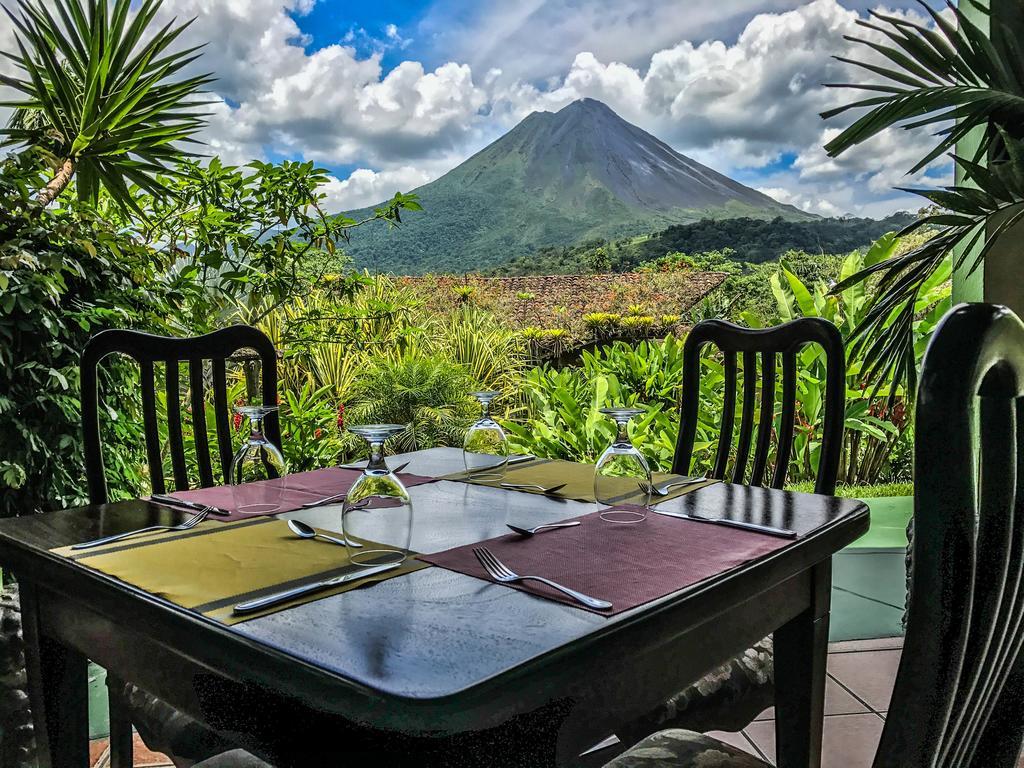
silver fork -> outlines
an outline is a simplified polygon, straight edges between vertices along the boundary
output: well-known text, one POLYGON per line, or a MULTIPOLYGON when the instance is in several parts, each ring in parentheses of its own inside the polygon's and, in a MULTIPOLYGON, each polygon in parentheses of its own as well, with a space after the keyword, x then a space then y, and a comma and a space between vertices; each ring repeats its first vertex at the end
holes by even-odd
MULTIPOLYGON (((302 504, 299 509, 307 509, 327 504, 343 501, 347 497, 347 492, 342 492, 336 494, 302 504)), ((397 474, 406 468, 410 462, 405 462, 396 468, 391 470, 393 474, 397 474)), ((356 468, 354 467, 344 467, 347 468, 356 468)))
POLYGON ((538 484, 522 483, 501 482, 501 487, 509 489, 523 489, 528 490, 532 489, 546 495, 555 493, 565 487, 567 483, 560 484, 546 487, 538 484))
MULTIPOLYGON (((672 488, 702 483, 708 481, 704 475, 700 477, 688 477, 675 481, 669 482, 659 486, 652 483, 650 487, 652 493, 661 496, 668 496, 672 488)), ((641 490, 648 490, 644 483, 640 483, 641 490)))
POLYGON ((76 550, 89 548, 115 542, 126 538, 145 533, 179 531, 189 530, 205 520, 212 510, 212 507, 204 507, 190 519, 173 526, 166 525, 160 526, 154 526, 105 537, 73 545, 71 549, 76 550))
POLYGON ((473 549, 474 554, 489 575, 498 582, 509 583, 528 580, 537 581, 559 591, 589 607, 601 610, 612 608, 612 603, 607 601, 591 597, 545 578, 537 576, 521 576, 515 573, 500 561, 485 547, 478 547, 473 549))

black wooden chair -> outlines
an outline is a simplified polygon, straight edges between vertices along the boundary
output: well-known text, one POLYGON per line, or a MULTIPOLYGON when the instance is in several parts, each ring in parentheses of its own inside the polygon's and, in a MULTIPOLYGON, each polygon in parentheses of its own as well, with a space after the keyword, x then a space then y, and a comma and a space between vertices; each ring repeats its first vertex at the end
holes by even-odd
MULTIPOLYGON (((1010 310, 996 305, 973 304, 956 306, 941 322, 926 352, 918 392, 915 432, 915 516, 917 523, 913 545, 913 574, 903 655, 873 768, 1015 768, 1024 738, 1024 398, 1024 324, 1010 310), (980 452, 975 446, 975 419, 979 424, 980 452)), ((650 737, 612 762, 608 768, 687 768, 710 764, 723 768, 763 768, 766 764, 700 733, 671 729, 650 737)))
MULTIPOLYGON (((233 453, 231 424, 232 414, 227 392, 227 360, 242 350, 253 350, 261 368, 263 403, 277 403, 277 355, 271 340, 256 328, 238 325, 195 338, 164 337, 130 330, 106 330, 91 338, 83 350, 81 362, 81 394, 85 465, 90 502, 97 505, 108 502, 99 419, 100 362, 112 354, 124 354, 138 362, 146 453, 153 494, 167 491, 157 411, 157 365, 162 364, 166 403, 167 443, 174 491, 191 488, 186 456, 181 404, 181 363, 187 363, 191 429, 194 439, 196 463, 192 475, 198 487, 209 487, 228 478, 233 453), (212 453, 217 459, 216 474, 207 430, 205 399, 207 379, 204 361, 210 361, 215 420, 216 443, 212 453)), ((110 704, 111 758, 112 768, 129 768, 132 764, 132 723, 151 749, 194 761, 230 749, 231 745, 205 727, 134 685, 108 676, 108 695, 110 704)), ((264 426, 269 440, 281 446, 279 422, 275 414, 268 417, 264 426)))
MULTIPOLYGON (((701 355, 706 346, 718 347, 724 357, 724 384, 722 420, 713 467, 707 476, 735 483, 783 488, 794 443, 798 354, 808 344, 820 345, 826 362, 824 417, 821 426, 821 448, 814 492, 831 495, 835 490, 841 455, 845 407, 845 353, 840 333, 834 325, 820 318, 802 318, 774 327, 754 330, 717 319, 701 322, 690 331, 684 346, 681 424, 671 471, 687 475, 692 467, 700 401, 701 355), (742 399, 738 440, 734 436, 740 355, 742 359, 742 399), (778 370, 781 357, 782 389, 781 412, 778 423, 775 418, 776 377, 778 370), (755 437, 755 411, 759 414, 755 437), (774 468, 769 467, 774 448, 774 468), (777 439, 772 443, 777 423, 777 439)), ((714 669, 651 713, 622 727, 617 733, 623 743, 633 743, 648 734, 669 727, 682 727, 698 731, 722 730, 739 731, 774 702, 774 639, 770 637, 714 669)))

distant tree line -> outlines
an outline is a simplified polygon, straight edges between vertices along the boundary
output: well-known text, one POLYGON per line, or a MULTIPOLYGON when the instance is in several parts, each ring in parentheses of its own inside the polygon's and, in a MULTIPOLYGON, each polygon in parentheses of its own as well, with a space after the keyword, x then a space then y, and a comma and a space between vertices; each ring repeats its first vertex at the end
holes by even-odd
POLYGON ((915 220, 915 214, 898 213, 884 219, 852 218, 826 218, 808 221, 792 221, 779 218, 767 220, 749 218, 707 219, 692 224, 672 226, 652 234, 612 241, 597 239, 566 246, 545 247, 530 255, 519 257, 490 271, 494 275, 562 274, 630 271, 672 253, 693 254, 729 250, 731 260, 753 264, 775 261, 788 252, 799 251, 811 254, 841 254, 867 246, 887 232, 897 231, 915 220))

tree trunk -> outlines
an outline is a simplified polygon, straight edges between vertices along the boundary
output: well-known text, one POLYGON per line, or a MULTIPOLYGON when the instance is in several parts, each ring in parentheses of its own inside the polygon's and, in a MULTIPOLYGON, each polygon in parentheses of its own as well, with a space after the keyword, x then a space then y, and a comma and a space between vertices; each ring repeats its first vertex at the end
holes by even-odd
POLYGON ((52 203, 67 187, 75 173, 76 167, 75 161, 69 158, 65 160, 58 172, 37 195, 36 201, 42 206, 45 207, 52 203))

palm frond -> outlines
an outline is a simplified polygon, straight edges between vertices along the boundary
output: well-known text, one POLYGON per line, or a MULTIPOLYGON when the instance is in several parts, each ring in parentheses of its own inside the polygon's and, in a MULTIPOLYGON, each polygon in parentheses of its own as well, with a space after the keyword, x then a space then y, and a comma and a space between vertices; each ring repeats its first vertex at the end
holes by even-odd
POLYGON ((20 92, 24 97, 11 103, 17 116, 3 133, 8 143, 27 145, 44 142, 49 153, 72 162, 85 178, 79 178, 79 197, 94 202, 102 186, 121 204, 130 207, 128 180, 150 191, 165 190, 152 166, 164 173, 163 163, 152 161, 190 155, 178 145, 190 142, 205 124, 205 115, 199 110, 205 102, 194 99, 213 81, 211 75, 178 76, 196 61, 201 46, 169 50, 191 22, 170 22, 155 30, 152 24, 162 0, 144 0, 135 9, 131 0, 19 0, 17 13, 6 11, 14 26, 16 51, 6 53, 25 74, 22 78, 5 77, 3 82, 20 92), (30 133, 22 115, 31 112, 42 115, 45 125, 30 133), (150 160, 134 165, 133 157, 150 160))
POLYGON ((870 19, 857 22, 873 34, 873 39, 848 38, 865 46, 885 62, 841 59, 883 80, 861 84, 839 83, 833 87, 859 89, 870 95, 821 114, 826 120, 856 110, 864 113, 824 147, 832 158, 894 126, 910 130, 933 129, 936 142, 909 171, 914 174, 945 154, 952 154, 967 135, 980 135, 978 151, 968 157, 953 157, 962 178, 959 183, 940 189, 905 189, 938 207, 937 212, 923 217, 900 234, 930 227, 938 234, 910 252, 889 257, 842 279, 833 291, 837 293, 870 280, 874 293, 868 310, 848 340, 865 354, 864 375, 877 386, 894 375, 911 393, 916 375, 912 334, 918 300, 952 257, 956 268, 978 269, 997 239, 1024 220, 1024 65, 1020 56, 1024 34, 1024 8, 1002 9, 998 20, 992 19, 992 34, 985 34, 964 10, 969 7, 989 13, 973 0, 961 0, 959 7, 948 2, 945 13, 921 3, 932 24, 926 25, 904 18, 873 11, 870 19))

